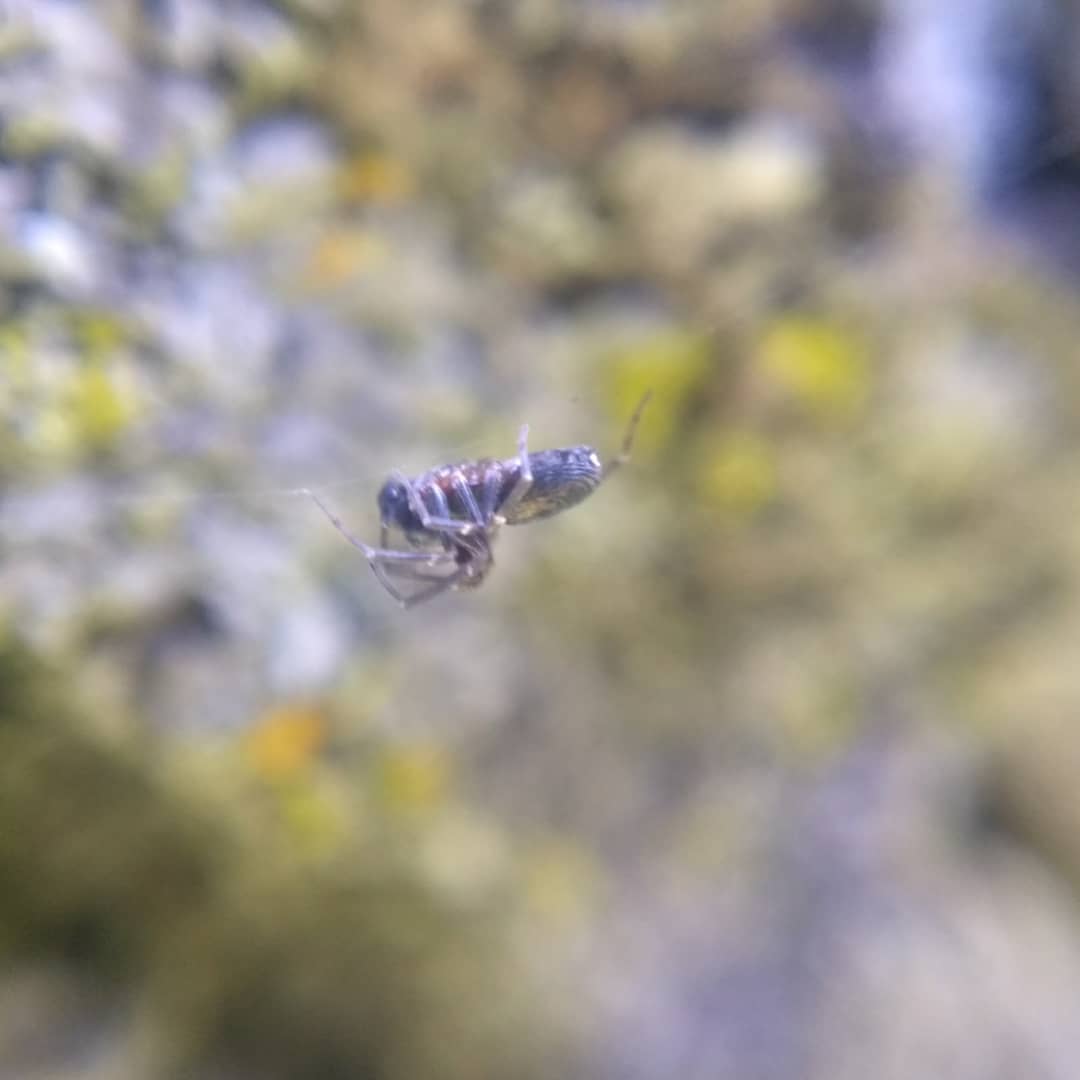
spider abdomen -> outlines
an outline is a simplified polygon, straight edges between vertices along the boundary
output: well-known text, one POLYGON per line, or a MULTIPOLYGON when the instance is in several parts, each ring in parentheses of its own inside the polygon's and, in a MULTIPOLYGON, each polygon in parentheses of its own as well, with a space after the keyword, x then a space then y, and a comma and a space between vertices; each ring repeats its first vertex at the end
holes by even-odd
POLYGON ((569 448, 540 451, 529 455, 532 483, 523 498, 507 515, 507 524, 521 524, 554 515, 579 503, 597 489, 603 477, 603 465, 596 451, 587 445, 569 448))

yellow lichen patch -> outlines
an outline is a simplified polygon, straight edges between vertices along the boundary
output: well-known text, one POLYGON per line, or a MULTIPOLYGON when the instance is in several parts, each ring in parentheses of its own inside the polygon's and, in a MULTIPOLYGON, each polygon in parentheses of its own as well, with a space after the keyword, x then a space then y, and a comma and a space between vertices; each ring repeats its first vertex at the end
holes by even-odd
POLYGON ((78 438, 74 430, 69 412, 52 402, 40 406, 34 411, 32 421, 26 425, 26 441, 37 460, 52 462, 66 460, 78 451, 78 438))
POLYGON ((301 273, 300 285, 303 289, 316 291, 333 288, 346 282, 356 275, 384 261, 387 254, 386 246, 382 241, 366 230, 342 230, 325 233, 315 244, 301 273))
POLYGON ((327 736, 326 718, 320 708, 307 704, 291 704, 270 709, 247 734, 244 741, 244 755, 256 773, 267 779, 276 780, 295 777, 308 769, 325 744, 327 736))
POLYGON ((441 895, 454 897, 466 902, 479 900, 505 881, 509 863, 507 845, 504 837, 493 824, 464 807, 455 805, 444 808, 423 832, 416 850, 418 865, 427 879, 441 895))
POLYGON ((707 379, 712 369, 712 350, 710 341, 699 333, 675 329, 610 349, 601 364, 605 375, 605 395, 615 416, 624 422, 647 391, 652 390, 653 395, 639 432, 638 445, 646 449, 654 449, 665 446, 673 440, 685 403, 707 379))
POLYGON ((804 316, 790 316, 778 320, 766 329, 760 343, 759 358, 761 369, 772 381, 819 416, 829 419, 841 419, 854 413, 865 400, 869 377, 867 356, 863 344, 851 333, 832 323, 804 316))
POLYGON ((414 190, 414 177, 405 162, 381 153, 364 153, 356 155, 346 162, 338 172, 336 185, 339 198, 345 203, 378 203, 389 204, 398 203, 408 198, 414 190))
POLYGON ((14 378, 25 379, 31 370, 32 362, 26 325, 9 321, 0 326, 0 370, 4 375, 4 383, 8 383, 14 378))
POLYGON ((524 888, 527 905, 532 914, 544 921, 563 925, 574 922, 586 915, 594 903, 601 883, 598 871, 592 860, 583 849, 566 841, 554 839, 543 843, 527 856, 524 866, 524 888))
POLYGON ((88 310, 75 314, 72 320, 72 328, 81 348, 82 355, 94 360, 103 360, 113 355, 125 342, 129 336, 127 328, 121 320, 112 313, 105 311, 88 310))
POLYGON ((299 849, 315 857, 331 854, 348 833, 347 812, 340 799, 334 797, 336 793, 321 784, 289 785, 281 794, 279 807, 283 824, 289 836, 299 849))
POLYGON ((14 410, 28 384, 32 365, 25 329, 19 325, 9 323, 0 327, 0 417, 10 422, 14 410))
POLYGON ((419 744, 400 746, 387 751, 377 765, 376 784, 381 804, 390 811, 410 814, 421 813, 434 809, 444 802, 450 781, 451 765, 445 753, 435 746, 419 744))
POLYGON ((835 681, 806 679, 793 688, 778 704, 776 715, 778 725, 776 733, 787 755, 799 761, 809 763, 819 762, 849 747, 857 731, 857 703, 850 687, 835 681))
POLYGON ((71 425, 81 445, 90 450, 100 450, 110 446, 129 424, 135 413, 135 403, 130 388, 124 386, 117 373, 98 363, 91 363, 74 374, 69 390, 69 404, 71 411, 71 425))
POLYGON ((748 515, 759 509, 775 495, 777 487, 777 472, 773 454, 764 439, 751 431, 728 433, 703 447, 699 455, 700 467, 699 484, 703 499, 734 515, 748 515))

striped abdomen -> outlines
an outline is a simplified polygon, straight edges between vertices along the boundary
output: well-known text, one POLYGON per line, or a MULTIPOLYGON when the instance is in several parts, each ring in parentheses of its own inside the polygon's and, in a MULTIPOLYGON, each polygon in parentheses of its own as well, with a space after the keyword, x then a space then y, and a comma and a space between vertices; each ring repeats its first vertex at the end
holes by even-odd
MULTIPOLYGON (((583 500, 598 487, 603 476, 603 466, 595 450, 587 446, 542 451, 528 455, 533 478, 531 487, 520 502, 507 513, 508 524, 520 524, 550 516, 575 505, 583 500)), ((515 477, 517 469, 515 460, 515 477)))

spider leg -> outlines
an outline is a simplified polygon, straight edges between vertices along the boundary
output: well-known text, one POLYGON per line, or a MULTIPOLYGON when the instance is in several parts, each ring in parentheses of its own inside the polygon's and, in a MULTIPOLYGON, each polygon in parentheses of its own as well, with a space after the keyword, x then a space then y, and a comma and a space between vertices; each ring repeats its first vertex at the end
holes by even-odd
POLYGON ((486 527, 489 523, 482 512, 468 483, 460 470, 455 470, 452 475, 452 482, 455 490, 474 522, 481 528, 486 527))
POLYGON ((638 425, 645 408, 652 397, 652 392, 650 388, 644 395, 639 402, 630 418, 619 453, 613 458, 604 464, 601 480, 606 479, 620 467, 630 460, 632 446, 638 425))
MULTIPOLYGON (((411 598, 401 592, 389 576, 388 571, 391 567, 411 571, 414 578, 431 579, 426 575, 417 574, 418 564, 431 567, 457 561, 452 551, 431 552, 401 551, 386 547, 388 540, 388 531, 385 524, 380 528, 380 548, 371 547, 351 534, 339 519, 310 489, 308 493, 334 526, 350 544, 362 552, 380 585, 396 600, 405 607, 409 606, 411 598)), ((448 579, 455 575, 446 575, 448 579)))
POLYGON ((479 526, 476 522, 455 520, 449 517, 432 514, 422 500, 413 481, 398 470, 391 474, 392 478, 403 485, 407 493, 410 507, 419 519, 423 528, 429 531, 451 533, 459 535, 467 535, 476 531, 479 526))
POLYGON ((385 547, 387 540, 387 532, 385 525, 381 531, 381 547, 371 547, 350 533, 338 517, 321 501, 315 493, 307 489, 307 493, 335 527, 350 544, 362 552, 369 562, 389 562, 422 563, 433 565, 454 561, 453 553, 446 551, 403 551, 385 547))
MULTIPOLYGON (((457 567, 452 573, 443 575, 426 572, 427 568, 406 563, 386 564, 385 571, 392 571, 404 580, 429 583, 425 587, 407 595, 384 581, 384 586, 404 608, 409 608, 468 582, 473 588, 481 583, 493 565, 493 560, 490 545, 475 543, 483 533, 466 539, 468 559, 459 562, 457 567)), ((464 547, 461 541, 453 541, 464 547)))
POLYGON ((463 575, 461 567, 456 567, 448 574, 425 573, 425 568, 412 563, 372 564, 372 568, 383 587, 404 609, 454 586, 463 575), (425 587, 410 592, 400 586, 418 583, 425 587))
POLYGON ((372 570, 381 586, 395 601, 403 607, 408 607, 410 596, 401 591, 390 577, 387 571, 390 566, 403 570, 410 570, 414 572, 407 575, 412 579, 416 579, 414 564, 389 564, 383 565, 370 563, 372 570))
POLYGON ((428 586, 406 596, 398 596, 399 602, 407 609, 418 604, 425 602, 446 591, 454 588, 469 574, 469 565, 461 565, 453 573, 442 577, 427 575, 415 571, 409 575, 413 580, 429 582, 428 586))
POLYGON ((529 456, 527 448, 528 424, 522 426, 519 432, 518 447, 518 459, 519 475, 509 494, 499 509, 499 518, 508 519, 512 511, 528 493, 532 486, 533 480, 529 456))
MULTIPOLYGON (((474 533, 459 535, 433 533, 446 545, 446 550, 427 557, 426 561, 397 559, 381 561, 377 554, 370 562, 373 571, 384 588, 402 607, 407 609, 466 583, 473 587, 480 585, 494 564, 491 546, 491 536, 488 530, 481 528, 474 533), (425 587, 409 594, 400 589, 395 578, 405 581, 425 583, 425 587), (435 568, 451 562, 457 564, 451 573, 436 572, 435 568)), ((380 531, 380 542, 385 546, 388 536, 388 528, 384 523, 380 531)), ((387 551, 387 555, 402 555, 407 553, 387 551)))
POLYGON ((455 569, 449 574, 430 574, 424 572, 425 566, 412 562, 371 560, 369 564, 380 585, 403 607, 411 606, 413 594, 406 594, 401 591, 391 574, 392 572, 403 580, 441 583, 448 581, 452 584, 459 574, 459 570, 455 569))
POLYGON ((482 513, 485 521, 491 522, 494 517, 503 477, 501 470, 492 462, 485 468, 482 489, 482 513))

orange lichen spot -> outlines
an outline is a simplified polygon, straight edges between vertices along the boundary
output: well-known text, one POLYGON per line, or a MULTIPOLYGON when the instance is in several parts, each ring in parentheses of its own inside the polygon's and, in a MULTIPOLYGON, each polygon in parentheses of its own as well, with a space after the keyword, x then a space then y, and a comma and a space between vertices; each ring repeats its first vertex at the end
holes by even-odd
POLYGON ((386 247, 382 241, 369 232, 362 230, 348 230, 340 229, 323 235, 315 244, 302 271, 301 283, 304 288, 317 291, 336 287, 383 261, 386 256, 386 247))
POLYGON ((277 780, 295 777, 307 769, 325 745, 327 737, 327 725, 325 716, 319 708, 308 704, 291 704, 270 709, 247 734, 244 741, 244 754, 254 771, 264 778, 277 780))
POLYGON ((351 203, 398 203, 408 198, 414 190, 414 178, 407 165, 400 160, 384 154, 374 153, 365 153, 354 156, 344 164, 337 174, 337 191, 341 200, 351 203))

